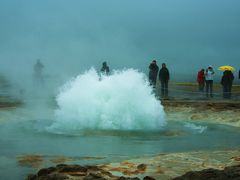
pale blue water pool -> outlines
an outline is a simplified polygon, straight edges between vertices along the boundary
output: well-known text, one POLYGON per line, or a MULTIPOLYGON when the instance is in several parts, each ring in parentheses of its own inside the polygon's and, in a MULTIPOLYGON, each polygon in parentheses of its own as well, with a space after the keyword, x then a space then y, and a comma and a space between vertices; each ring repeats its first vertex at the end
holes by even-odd
POLYGON ((29 173, 37 171, 30 167, 24 167, 17 163, 16 157, 20 155, 42 155, 46 157, 57 156, 64 156, 76 158, 86 157, 105 157, 101 159, 91 160, 82 160, 76 161, 77 163, 88 164, 112 162, 131 158, 140 157, 144 155, 151 155, 160 153, 179 152, 202 150, 215 150, 238 149, 240 145, 239 141, 240 137, 240 129, 222 125, 204 124, 192 124, 186 121, 178 122, 168 122, 161 130, 147 131, 93 130, 83 130, 73 135, 61 134, 56 134, 46 131, 45 128, 52 120, 39 120, 34 120, 20 121, 12 120, 0 122, 0 127, 0 172, 1 179, 23 179, 29 173))

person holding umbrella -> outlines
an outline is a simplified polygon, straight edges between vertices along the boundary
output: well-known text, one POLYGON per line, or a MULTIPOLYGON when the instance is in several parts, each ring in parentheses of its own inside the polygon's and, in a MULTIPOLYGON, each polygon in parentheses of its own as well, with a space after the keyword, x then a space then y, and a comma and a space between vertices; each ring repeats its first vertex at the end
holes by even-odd
POLYGON ((219 70, 224 71, 223 74, 221 81, 221 83, 223 87, 223 98, 231 98, 232 83, 234 79, 234 76, 232 72, 232 71, 236 70, 233 67, 229 66, 223 66, 219 67, 219 70))

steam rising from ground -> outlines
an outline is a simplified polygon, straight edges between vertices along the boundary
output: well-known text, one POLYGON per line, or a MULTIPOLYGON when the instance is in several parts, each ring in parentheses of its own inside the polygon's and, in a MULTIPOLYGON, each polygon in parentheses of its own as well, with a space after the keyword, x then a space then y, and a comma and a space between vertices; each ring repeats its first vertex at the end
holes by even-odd
POLYGON ((62 87, 60 92, 57 97, 57 102, 59 107, 55 112, 56 118, 54 122, 48 129, 52 131, 60 133, 68 131, 77 131, 81 129, 93 129, 116 130, 145 130, 160 129, 164 124, 164 117, 165 115, 162 106, 153 93, 144 74, 133 69, 129 69, 121 71, 115 71, 111 76, 103 76, 101 79, 95 69, 91 69, 80 75, 68 82, 62 87))

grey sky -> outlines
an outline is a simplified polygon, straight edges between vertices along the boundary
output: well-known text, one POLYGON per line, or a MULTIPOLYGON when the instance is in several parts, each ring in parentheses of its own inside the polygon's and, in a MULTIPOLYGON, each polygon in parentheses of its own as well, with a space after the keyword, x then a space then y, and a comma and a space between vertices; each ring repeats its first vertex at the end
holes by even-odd
POLYGON ((0 73, 7 73, 17 77, 31 73, 33 65, 39 57, 45 65, 45 71, 50 74, 59 74, 74 75, 92 66, 100 68, 102 60, 107 60, 111 68, 134 67, 147 72, 149 62, 155 57, 159 63, 166 62, 173 76, 184 74, 195 77, 197 70, 210 64, 216 67, 227 64, 239 68, 240 56, 240 0, 131 0, 0 0, 0 7, 0 73))

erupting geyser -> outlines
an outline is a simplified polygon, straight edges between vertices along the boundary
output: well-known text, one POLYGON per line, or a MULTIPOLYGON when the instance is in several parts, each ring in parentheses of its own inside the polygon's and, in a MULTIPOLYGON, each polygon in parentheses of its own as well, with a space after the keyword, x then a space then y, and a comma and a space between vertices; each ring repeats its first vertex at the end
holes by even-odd
POLYGON ((152 92, 152 88, 150 87, 145 75, 133 69, 129 69, 120 71, 115 71, 111 76, 103 76, 101 79, 96 70, 92 68, 68 82, 62 87, 60 92, 57 97, 57 102, 59 107, 55 112, 55 119, 52 125, 47 129, 51 131, 60 133, 78 131, 82 129, 120 130, 156 130, 161 128, 165 124, 163 107, 152 92))

